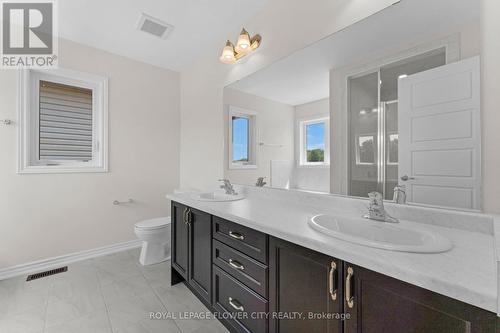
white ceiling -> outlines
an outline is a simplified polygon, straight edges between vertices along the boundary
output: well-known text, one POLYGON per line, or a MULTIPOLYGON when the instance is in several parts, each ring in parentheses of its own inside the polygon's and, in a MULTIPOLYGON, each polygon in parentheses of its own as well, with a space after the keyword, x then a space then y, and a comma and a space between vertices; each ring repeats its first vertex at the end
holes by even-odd
POLYGON ((65 0, 58 1, 59 11, 59 35, 64 38, 158 66, 178 71, 185 69, 208 50, 218 50, 219 44, 221 51, 227 38, 235 39, 243 23, 260 9, 269 0, 106 0, 65 0), (137 30, 136 27, 142 12, 153 16, 174 26, 176 28, 165 41, 137 30))
POLYGON ((421 40, 427 36, 435 36, 441 33, 446 33, 462 25, 479 19, 479 0, 403 0, 402 2, 366 19, 365 20, 299 51, 284 59, 229 86, 234 89, 290 105, 298 105, 329 97, 329 69, 349 65, 353 60, 363 58, 367 55, 387 50, 403 45, 409 45, 413 42, 421 40))

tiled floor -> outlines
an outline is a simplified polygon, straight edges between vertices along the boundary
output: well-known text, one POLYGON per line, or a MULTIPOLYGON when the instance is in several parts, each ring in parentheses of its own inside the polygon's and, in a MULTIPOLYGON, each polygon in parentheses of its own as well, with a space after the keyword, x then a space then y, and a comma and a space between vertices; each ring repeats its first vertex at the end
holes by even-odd
POLYGON ((204 313, 209 310, 182 284, 170 287, 170 262, 144 267, 138 264, 139 249, 128 251, 80 262, 69 266, 68 272, 29 282, 25 282, 26 276, 0 281, 0 333, 157 333, 224 333, 229 332, 215 319, 184 319, 178 314, 186 312, 204 313), (158 320, 149 318, 151 312, 169 313, 174 317, 158 320))

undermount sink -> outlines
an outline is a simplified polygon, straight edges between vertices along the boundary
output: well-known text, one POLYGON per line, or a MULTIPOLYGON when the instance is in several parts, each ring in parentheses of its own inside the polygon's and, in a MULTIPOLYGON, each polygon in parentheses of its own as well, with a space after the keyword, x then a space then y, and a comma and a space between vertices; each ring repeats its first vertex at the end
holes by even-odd
POLYGON ((205 193, 197 193, 192 195, 192 198, 199 201, 218 202, 224 202, 241 200, 245 198, 244 195, 240 194, 233 195, 217 192, 207 192, 205 193))
POLYGON ((413 223, 402 221, 396 224, 374 221, 362 218, 325 215, 317 215, 310 219, 309 224, 312 228, 322 233, 350 242, 371 247, 395 251, 421 253, 435 253, 444 252, 450 250, 453 246, 452 242, 448 239, 437 233, 427 230, 422 226, 418 226, 413 223))

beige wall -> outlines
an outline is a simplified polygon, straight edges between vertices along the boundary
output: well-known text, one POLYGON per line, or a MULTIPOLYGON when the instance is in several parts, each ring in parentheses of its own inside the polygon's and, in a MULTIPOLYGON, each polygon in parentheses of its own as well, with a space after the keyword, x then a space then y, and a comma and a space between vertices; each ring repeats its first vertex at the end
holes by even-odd
MULTIPOLYGON (((267 3, 260 13, 244 24, 249 31, 260 33, 263 37, 262 47, 249 58, 233 66, 221 64, 218 60, 219 49, 209 50, 210 54, 200 60, 189 70, 181 73, 181 186, 185 188, 211 188, 224 172, 223 87, 252 73, 297 50, 379 11, 398 1, 395 0, 316 0, 312 6, 310 2, 299 0, 275 0, 267 3)), ((228 31, 228 37, 237 35, 239 31, 228 31)))
POLYGON ((225 111, 224 122, 225 142, 224 165, 224 177, 230 179, 233 183, 251 185, 255 184, 258 177, 266 177, 267 184, 270 184, 270 168, 271 160, 293 160, 294 156, 293 145, 294 141, 293 137, 294 107, 253 95, 227 88, 224 88, 224 107, 225 111), (257 113, 257 145, 261 142, 268 144, 279 144, 284 146, 282 147, 257 146, 257 169, 228 169, 229 146, 228 141, 228 109, 230 105, 253 111, 257 113))
MULTIPOLYGON (((0 126, 0 244, 0 268, 108 245, 134 239, 133 224, 140 219, 169 215, 169 207, 164 195, 178 187, 179 171, 179 75, 173 72, 63 40, 60 44, 60 67, 109 77, 109 173, 75 174, 16 174, 17 148, 16 142, 17 126, 0 126), (138 202, 129 206, 112 206, 113 199, 124 200, 132 198, 138 202)), ((0 118, 17 119, 16 81, 17 72, 3 69, 0 73, 0 118)))
POLYGON ((500 166, 500 149, 499 145, 500 139, 500 42, 499 34, 500 28, 500 2, 497 0, 481 0, 481 30, 482 52, 482 92, 483 96, 482 100, 483 130, 483 193, 484 199, 483 204, 485 212, 495 213, 500 214, 500 182, 499 178, 500 166))

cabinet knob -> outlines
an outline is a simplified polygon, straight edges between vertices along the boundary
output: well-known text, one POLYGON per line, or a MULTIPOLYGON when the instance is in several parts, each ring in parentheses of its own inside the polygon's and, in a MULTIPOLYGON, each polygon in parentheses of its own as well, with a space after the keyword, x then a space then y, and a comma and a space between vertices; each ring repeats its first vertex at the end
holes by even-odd
POLYGON ((353 268, 352 267, 348 267, 345 285, 345 297, 347 304, 348 308, 353 308, 354 306, 354 297, 352 294, 352 280, 354 272, 353 268))

